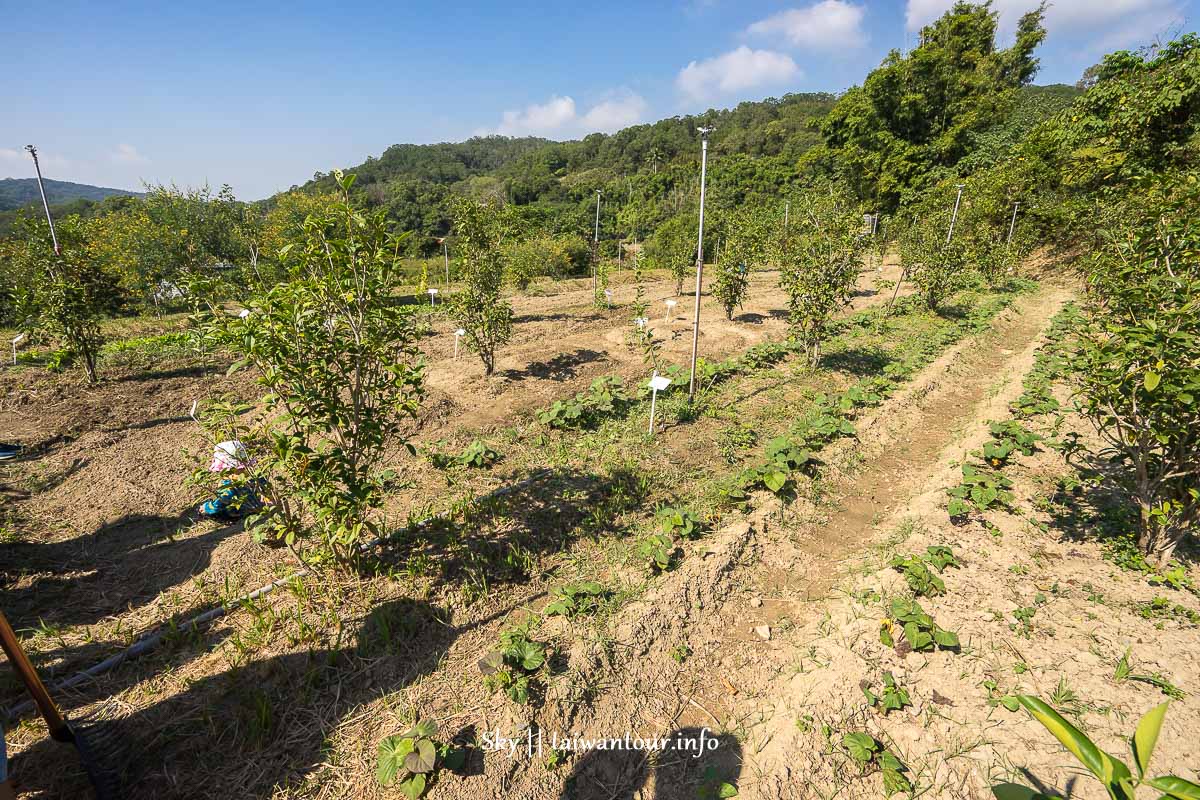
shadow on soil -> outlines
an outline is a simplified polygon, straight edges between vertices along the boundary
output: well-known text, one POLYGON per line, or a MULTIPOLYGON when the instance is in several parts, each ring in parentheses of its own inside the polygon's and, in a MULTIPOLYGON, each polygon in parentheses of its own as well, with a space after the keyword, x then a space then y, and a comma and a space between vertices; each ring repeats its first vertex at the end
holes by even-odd
MULTIPOLYGON (((425 602, 405 599, 385 603, 372 609, 355 632, 337 636, 346 645, 261 659, 195 681, 184 691, 128 716, 103 722, 106 737, 120 745, 109 761, 122 776, 126 798, 225 797, 269 796, 274 786, 298 783, 324 759, 327 739, 351 710, 404 687, 434 670, 457 637, 509 611, 458 628, 451 625, 448 613, 425 602)), ((18 792, 44 792, 51 797, 87 797, 86 780, 71 749, 45 739, 14 758, 12 774, 18 792)))
POLYGON ((0 568, 0 587, 4 587, 5 609, 16 628, 92 625, 111 614, 122 612, 154 600, 163 590, 180 584, 207 568, 213 551, 224 540, 242 531, 241 525, 223 526, 187 538, 174 538, 195 524, 191 507, 171 516, 133 514, 108 524, 87 535, 60 542, 44 543, 13 543, 4 546, 4 560, 0 568))
POLYGON ((426 524, 397 532, 364 568, 371 573, 398 569, 410 576, 432 580, 435 586, 458 584, 468 601, 487 593, 490 587, 522 583, 536 572, 541 554, 563 550, 579 537, 623 533, 619 516, 642 505, 650 488, 645 480, 630 471, 615 470, 607 474, 584 474, 556 469, 506 494, 474 500, 452 518, 433 518, 426 524))
MULTIPOLYGON (((687 727, 672 731, 665 736, 666 745, 661 751, 635 750, 590 750, 575 764, 558 800, 632 800, 636 797, 658 800, 692 800, 698 797, 723 797, 722 788, 725 784, 736 788, 742 765, 742 752, 737 738, 731 734, 718 734, 706 728, 687 727)), ((607 734, 615 738, 624 737, 624 731, 607 734)))
POLYGON ((521 370, 508 369, 501 372, 500 376, 516 382, 531 377, 541 379, 560 381, 568 380, 576 376, 578 367, 586 364, 606 360, 605 354, 591 349, 582 348, 571 352, 561 354, 544 361, 533 362, 521 370))

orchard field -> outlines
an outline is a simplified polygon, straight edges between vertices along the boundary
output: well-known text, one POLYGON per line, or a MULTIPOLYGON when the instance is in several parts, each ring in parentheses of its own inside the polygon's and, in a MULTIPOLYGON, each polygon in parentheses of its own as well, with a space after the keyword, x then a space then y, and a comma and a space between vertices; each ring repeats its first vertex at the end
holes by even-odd
MULTIPOLYGON (((653 147, 632 176, 588 166, 549 194, 527 201, 540 158, 579 158, 509 142, 508 197, 443 185, 415 223, 382 201, 386 160, 323 176, 258 208, 225 196, 163 188, 54 220, 21 214, 0 244, 0 330, 16 362, 0 371, 0 438, 24 447, 0 467, 0 571, 4 613, 66 716, 116 743, 104 762, 128 798, 723 798, 942 797, 1200 798, 1200 570, 1195 526, 1200 500, 1200 40, 1189 34, 1149 50, 1110 54, 1076 91, 1032 92, 1042 12, 1023 17, 1012 47, 996 48, 990 8, 961 3, 844 95, 803 105, 821 135, 802 152, 749 153, 720 128, 753 127, 744 108, 621 131, 602 146, 653 147), (197 506, 230 486, 257 500, 234 520, 202 517, 197 506), (706 229, 698 229, 701 125, 714 124, 706 229), (935 127, 885 103, 899 84, 944 113, 935 127), (235 470, 208 470, 215 443, 243 444, 235 470), (689 126, 687 153, 666 134, 689 126)), ((20 682, 0 672, 0 698, 13 787, 21 798, 90 797, 89 778, 69 747, 50 741, 20 682)))

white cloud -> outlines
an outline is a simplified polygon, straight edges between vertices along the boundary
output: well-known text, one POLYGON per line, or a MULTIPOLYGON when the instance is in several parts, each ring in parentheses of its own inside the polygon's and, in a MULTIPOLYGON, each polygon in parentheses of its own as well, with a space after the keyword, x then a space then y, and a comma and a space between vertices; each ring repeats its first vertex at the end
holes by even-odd
MULTIPOLYGON (((1087 37, 1093 50, 1119 48, 1143 43, 1154 35, 1182 22, 1184 18, 1179 0, 1108 0, 1101 4, 1092 0, 1055 0, 1047 5, 1045 23, 1048 33, 1074 38, 1087 37)), ((916 31, 938 18, 953 5, 953 0, 907 0, 906 23, 908 31, 916 31)), ((1038 0, 995 0, 993 7, 999 14, 999 27, 1002 34, 1012 34, 1021 15, 1036 8, 1038 0)))
MULTIPOLYGON (((31 157, 24 149, 10 148, 0 148, 0 162, 13 165, 19 170, 31 176, 35 174, 31 157)), ((39 161, 44 171, 60 172, 69 166, 68 160, 59 155, 46 153, 39 150, 39 161)))
POLYGON ((497 134, 507 136, 522 136, 571 137, 596 132, 610 133, 641 121, 648 110, 647 102, 638 94, 622 89, 594 105, 580 115, 574 98, 567 96, 552 96, 547 102, 530 104, 523 109, 504 111, 499 125, 494 128, 476 130, 477 135, 497 134))
POLYGON ((753 35, 782 36, 793 45, 814 49, 834 51, 849 48, 856 48, 866 43, 866 35, 861 26, 866 12, 865 7, 840 0, 824 0, 810 6, 783 11, 752 24, 746 32, 753 35))
POLYGON ((109 158, 116 164, 131 165, 136 165, 149 163, 149 159, 139 153, 135 146, 121 142, 109 158))
POLYGON ((629 92, 620 96, 605 100, 592 107, 579 121, 585 132, 601 132, 610 133, 640 122, 644 117, 648 108, 646 101, 639 95, 629 92))
POLYGON ((753 50, 743 45, 734 50, 718 56, 700 61, 692 61, 680 71, 676 79, 676 86, 691 100, 704 100, 715 95, 728 94, 769 85, 777 85, 800 78, 802 72, 791 57, 785 54, 768 50, 753 50))

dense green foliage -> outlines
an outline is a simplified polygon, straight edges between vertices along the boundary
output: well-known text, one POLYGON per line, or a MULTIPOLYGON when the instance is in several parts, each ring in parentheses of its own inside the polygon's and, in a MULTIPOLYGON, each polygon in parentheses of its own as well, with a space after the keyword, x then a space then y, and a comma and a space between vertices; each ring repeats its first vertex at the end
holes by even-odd
POLYGON ((1040 9, 1022 16, 1013 46, 1005 50, 996 49, 996 14, 987 6, 958 2, 948 13, 921 31, 921 44, 905 57, 894 50, 860 87, 854 87, 845 94, 823 124, 833 171, 844 179, 862 200, 889 211, 913 198, 952 168, 973 149, 975 138, 1004 120, 1015 105, 1018 88, 1030 83, 1038 66, 1032 52, 1044 38, 1040 9))
POLYGON ((380 469, 385 446, 398 438, 400 421, 416 412, 424 386, 413 321, 392 301, 398 273, 397 238, 389 231, 383 212, 366 213, 349 204, 347 191, 354 180, 340 176, 343 198, 305 221, 303 236, 280 252, 292 277, 258 296, 245 312, 235 316, 211 301, 198 318, 201 331, 211 345, 230 350, 241 359, 231 368, 252 367, 266 392, 262 417, 249 420, 235 413, 219 413, 211 420, 214 438, 242 440, 255 462, 243 474, 267 500, 267 511, 258 522, 260 532, 291 547, 313 540, 340 560, 354 559, 362 542, 383 533, 376 515, 392 472, 380 469))

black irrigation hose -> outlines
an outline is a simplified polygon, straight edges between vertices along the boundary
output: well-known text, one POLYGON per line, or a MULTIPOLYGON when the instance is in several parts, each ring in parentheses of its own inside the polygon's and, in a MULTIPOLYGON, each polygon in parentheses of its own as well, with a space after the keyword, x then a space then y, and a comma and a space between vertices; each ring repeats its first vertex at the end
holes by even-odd
MULTIPOLYGON (((276 589, 310 573, 309 569, 302 569, 194 617, 173 629, 162 629, 139 640, 122 651, 85 670, 79 672, 52 685, 49 690, 54 693, 78 686, 114 669, 124 663, 139 658, 157 648, 168 636, 182 632, 202 631, 214 622, 228 614, 235 607, 268 595, 276 589)), ((476 497, 473 502, 478 502, 505 495, 529 485, 550 474, 550 469, 541 469, 519 482, 476 497)), ((32 712, 35 707, 30 699, 6 709, 2 718, 6 720, 14 720, 32 712)), ((390 537, 382 536, 360 545, 360 551, 364 552, 386 544, 390 537)), ((446 511, 417 522, 408 528, 418 530, 447 515, 446 511)))

